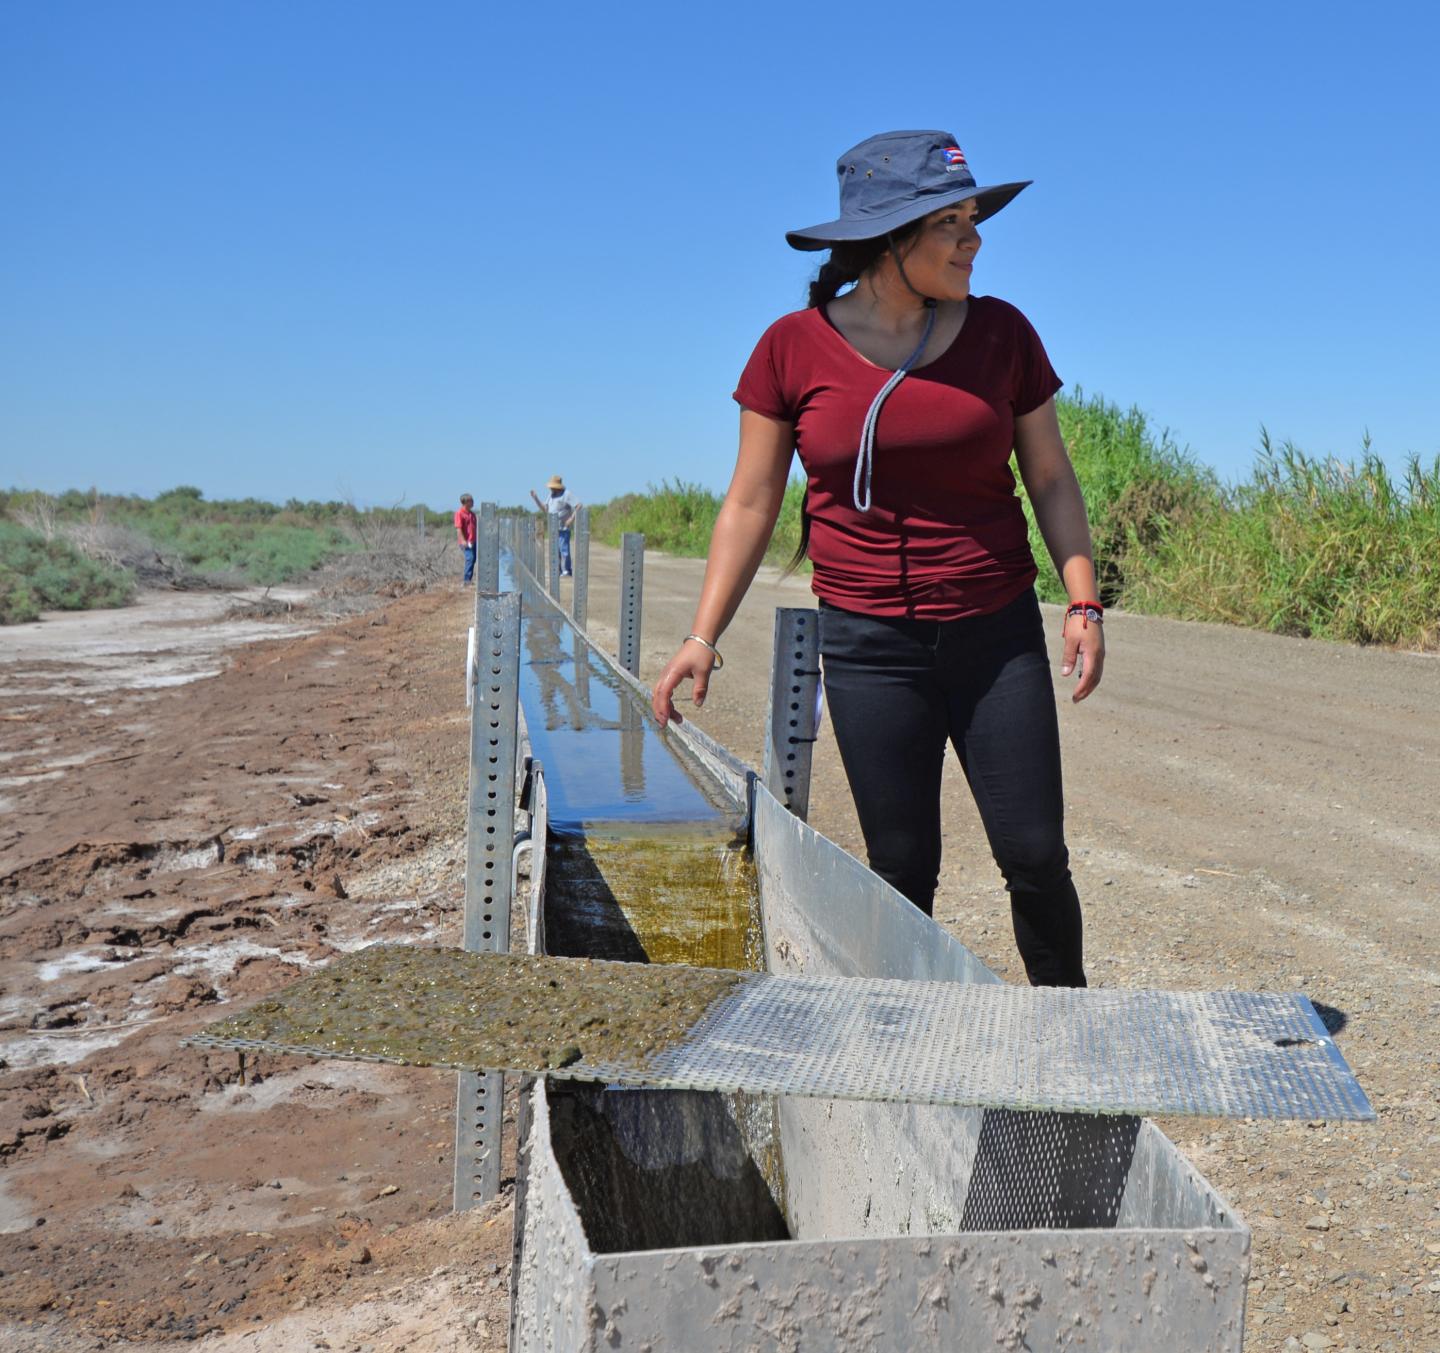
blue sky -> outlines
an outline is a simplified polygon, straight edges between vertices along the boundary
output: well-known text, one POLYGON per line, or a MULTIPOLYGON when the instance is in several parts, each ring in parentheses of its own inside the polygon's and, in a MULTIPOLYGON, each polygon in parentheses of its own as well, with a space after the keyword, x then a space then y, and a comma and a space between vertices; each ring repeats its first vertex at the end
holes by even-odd
POLYGON ((1043 4, 974 6, 749 3, 518 6, 361 0, 15 1, 0 14, 0 485, 152 492, 187 481, 210 495, 447 503, 459 492, 514 503, 556 469, 588 501, 675 477, 723 489, 733 462, 736 416, 729 394, 755 340, 774 316, 799 306, 816 259, 787 249, 782 232, 834 215, 833 160, 850 144, 881 129, 932 127, 954 131, 981 180, 1037 182, 986 227, 974 288, 1017 303, 1034 321, 1066 383, 1142 409, 1227 478, 1247 473, 1261 426, 1315 454, 1356 455, 1365 431, 1390 463, 1440 453, 1440 286, 1433 63, 1440 22, 1426 4, 1043 4))

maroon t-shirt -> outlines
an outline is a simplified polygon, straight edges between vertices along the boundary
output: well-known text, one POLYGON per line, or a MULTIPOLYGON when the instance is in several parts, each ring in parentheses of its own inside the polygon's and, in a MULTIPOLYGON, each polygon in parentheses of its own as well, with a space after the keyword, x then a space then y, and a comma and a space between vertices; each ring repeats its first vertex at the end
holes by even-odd
POLYGON ((874 615, 946 620, 996 611, 1022 593, 1037 577, 1025 520, 1008 462, 1014 442, 1014 419, 1042 405, 1062 386, 1034 329, 1018 309, 992 296, 973 296, 960 334, 940 357, 911 371, 884 403, 876 431, 870 513, 855 510, 852 482, 864 418, 876 394, 892 374, 859 356, 819 307, 787 314, 766 330, 745 368, 733 398, 745 408, 795 425, 796 449, 807 476, 813 591, 843 609, 874 615))

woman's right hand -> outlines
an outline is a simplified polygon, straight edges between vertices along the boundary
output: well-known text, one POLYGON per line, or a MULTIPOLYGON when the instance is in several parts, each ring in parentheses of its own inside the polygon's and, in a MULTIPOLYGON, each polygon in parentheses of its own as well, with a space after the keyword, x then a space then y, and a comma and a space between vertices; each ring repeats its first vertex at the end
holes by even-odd
POLYGON ((693 680, 692 701, 698 707, 703 706, 715 660, 715 654, 694 640, 687 640, 667 665, 655 685, 652 695, 652 710, 659 724, 664 728, 672 719, 681 724, 684 718, 675 707, 673 698, 676 688, 687 679, 693 680))

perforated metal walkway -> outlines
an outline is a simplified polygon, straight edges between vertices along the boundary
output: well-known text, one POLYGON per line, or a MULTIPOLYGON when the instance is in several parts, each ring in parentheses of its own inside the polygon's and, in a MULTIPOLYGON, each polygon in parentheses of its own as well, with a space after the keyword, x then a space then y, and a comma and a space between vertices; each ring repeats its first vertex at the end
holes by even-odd
POLYGON ((723 989, 679 1035, 618 1054, 593 1055, 593 1011, 623 987, 630 1010, 649 989, 659 1003, 673 999, 674 980, 703 970, 379 946, 339 961, 250 1012, 219 1024, 191 1041, 207 1045, 474 1070, 514 1070, 623 1085, 1090 1113, 1369 1120, 1376 1115, 1310 1003, 1302 994, 1039 989, 1011 986, 713 973, 723 989), (545 1046, 567 1048, 566 1066, 536 1056, 533 1032, 513 1026, 516 984, 550 994, 545 1046), (376 1017, 376 991, 384 991, 383 1015, 376 1017), (450 977, 438 982, 436 962, 450 977))

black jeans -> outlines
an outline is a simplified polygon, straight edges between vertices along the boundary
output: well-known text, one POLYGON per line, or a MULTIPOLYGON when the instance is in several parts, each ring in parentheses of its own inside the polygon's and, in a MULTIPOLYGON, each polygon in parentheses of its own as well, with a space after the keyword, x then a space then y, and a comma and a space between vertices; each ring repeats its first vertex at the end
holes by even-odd
POLYGON ((1082 918, 1065 848, 1058 725, 1039 609, 1033 589, 993 614, 943 622, 864 616, 821 602, 820 629, 825 695, 873 870, 927 913, 931 912, 941 857, 940 788, 946 742, 954 744, 1010 896, 1016 943, 1032 985, 1084 986, 1082 918))

